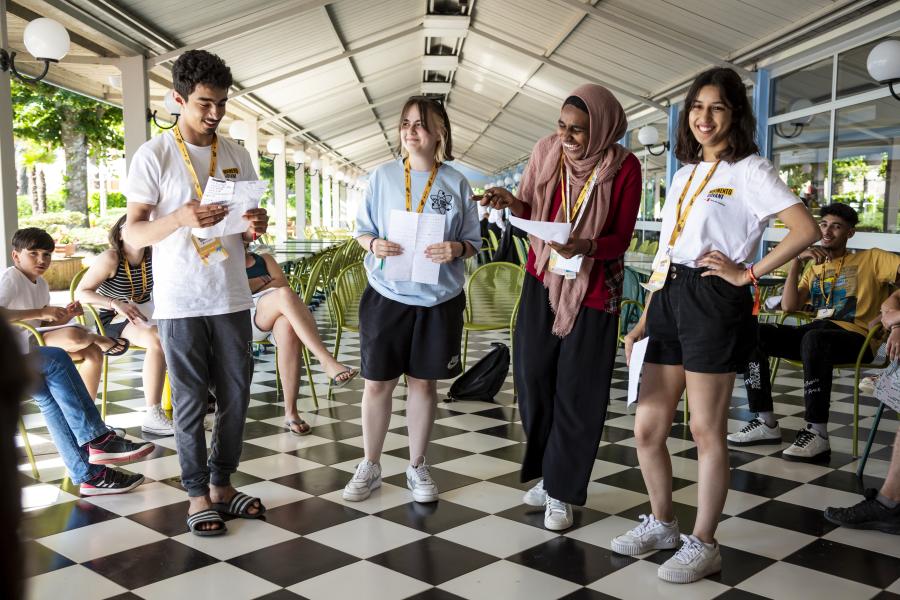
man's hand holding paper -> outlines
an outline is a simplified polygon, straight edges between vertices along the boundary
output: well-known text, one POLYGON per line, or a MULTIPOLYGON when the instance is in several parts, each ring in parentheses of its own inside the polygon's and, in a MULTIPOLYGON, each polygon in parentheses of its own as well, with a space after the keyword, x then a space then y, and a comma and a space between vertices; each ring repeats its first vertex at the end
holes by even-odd
POLYGON ((211 226, 201 222, 202 228, 195 226, 192 232, 196 237, 203 239, 214 238, 233 234, 256 233, 264 233, 268 220, 265 211, 258 208, 260 200, 269 185, 267 181, 232 181, 210 178, 207 183, 200 206, 219 206, 225 208, 225 216, 217 221, 211 226))

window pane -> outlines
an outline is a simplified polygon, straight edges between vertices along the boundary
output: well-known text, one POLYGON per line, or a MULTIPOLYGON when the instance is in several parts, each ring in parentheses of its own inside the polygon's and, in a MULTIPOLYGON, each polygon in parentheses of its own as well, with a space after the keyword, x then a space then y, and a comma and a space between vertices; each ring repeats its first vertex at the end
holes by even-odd
POLYGON ((883 99, 859 104, 838 110, 836 114, 836 128, 834 174, 832 186, 832 200, 844 202, 854 207, 860 214, 859 229, 873 231, 898 232, 897 214, 900 203, 900 103, 889 96, 883 99))
POLYGON ((838 60, 837 97, 844 97, 878 88, 879 84, 870 77, 866 65, 868 54, 874 46, 888 38, 883 38, 840 54, 838 60))
POLYGON ((774 79, 773 84, 773 99, 772 116, 787 113, 802 107, 831 101, 832 69, 833 59, 830 57, 799 70, 774 79))
POLYGON ((825 202, 825 180, 827 176, 828 164, 830 117, 829 113, 820 113, 798 121, 793 125, 784 123, 770 127, 773 161, 781 176, 791 190, 813 211, 825 202))

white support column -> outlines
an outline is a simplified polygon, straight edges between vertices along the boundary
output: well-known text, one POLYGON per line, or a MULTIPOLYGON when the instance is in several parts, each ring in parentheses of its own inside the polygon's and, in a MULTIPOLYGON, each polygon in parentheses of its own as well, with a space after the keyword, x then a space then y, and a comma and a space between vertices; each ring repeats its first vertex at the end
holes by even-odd
POLYGON ((250 155, 251 162, 258 178, 260 173, 259 150, 258 127, 258 119, 247 119, 243 121, 247 124, 247 137, 244 144, 250 155))
POLYGON ((321 198, 321 166, 318 171, 310 171, 310 189, 311 215, 312 227, 317 228, 322 227, 321 198))
POLYGON ((100 213, 100 217, 107 217, 107 212, 108 195, 107 188, 107 166, 105 160, 101 160, 97 163, 99 187, 100 213))
POLYGON ((332 225, 333 228, 338 228, 341 226, 340 219, 340 207, 341 203, 340 188, 340 181, 336 175, 332 179, 332 225))
POLYGON ((306 225, 306 199, 305 170, 303 162, 295 165, 295 192, 296 214, 296 238, 301 240, 306 239, 305 229, 306 225))
MULTIPOLYGON (((11 242, 13 235, 18 228, 17 205, 17 183, 15 159, 15 148, 13 136, 13 117, 11 101, 11 89, 10 72, 2 72, 0 76, 0 201, 2 205, 0 212, 0 233, 2 245, 0 264, 4 269, 13 265, 10 255, 11 242)), ((7 11, 6 0, 0 0, 0 47, 9 49, 6 19, 7 11)))
POLYGON ((322 183, 322 226, 327 229, 333 228, 332 217, 332 192, 331 179, 323 164, 322 183))
POLYGON ((149 107, 149 84, 145 67, 145 60, 143 56, 120 57, 119 66, 122 78, 124 141, 125 150, 126 168, 130 165, 131 158, 141 145, 150 139, 150 129, 147 117, 147 111, 149 107))
POLYGON ((274 155, 274 188, 273 192, 275 215, 275 234, 277 242, 282 243, 287 239, 287 191, 286 168, 286 149, 284 143, 284 135, 277 135, 273 139, 280 139, 282 150, 278 154, 274 155))

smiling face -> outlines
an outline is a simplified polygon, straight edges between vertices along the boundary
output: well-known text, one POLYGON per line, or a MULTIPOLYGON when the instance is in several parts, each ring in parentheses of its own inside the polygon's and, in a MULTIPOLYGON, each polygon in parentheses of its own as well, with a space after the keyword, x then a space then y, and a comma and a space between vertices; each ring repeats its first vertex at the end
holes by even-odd
POLYGON ((420 113, 419 107, 415 103, 411 103, 407 109, 401 120, 400 127, 400 137, 403 147, 407 153, 420 156, 433 157, 437 142, 437 137, 426 129, 424 125, 424 118, 420 113))
POLYGON ((213 135, 222 119, 225 116, 228 90, 214 87, 204 84, 197 84, 186 100, 176 92, 175 99, 182 108, 178 123, 183 133, 190 133, 205 138, 213 135))
POLYGON ((732 112, 726 104, 717 86, 707 85, 700 89, 690 108, 689 119, 689 124, 692 134, 703 149, 704 160, 715 160, 717 154, 728 147, 728 136, 732 121, 732 112))
POLYGON ((585 154, 589 139, 590 118, 588 114, 568 103, 562 108, 557 126, 557 135, 562 143, 563 151, 570 160, 580 160, 585 154))
POLYGON ((32 249, 18 250, 12 250, 12 256, 15 266, 28 277, 31 281, 35 281, 38 277, 43 275, 50 266, 52 259, 52 251, 38 248, 32 249))
POLYGON ((819 222, 819 227, 822 234, 821 246, 827 250, 832 251, 840 251, 846 248, 849 238, 853 236, 855 230, 849 223, 839 216, 829 214, 821 218, 819 222))

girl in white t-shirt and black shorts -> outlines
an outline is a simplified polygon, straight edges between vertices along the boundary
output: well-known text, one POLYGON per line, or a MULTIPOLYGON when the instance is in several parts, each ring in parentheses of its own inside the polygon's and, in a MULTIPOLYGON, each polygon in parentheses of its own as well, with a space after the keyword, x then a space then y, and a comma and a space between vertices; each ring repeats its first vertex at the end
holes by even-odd
POLYGON ((759 156, 754 137, 756 124, 743 82, 734 71, 718 67, 700 74, 689 90, 679 120, 675 154, 686 165, 675 174, 664 206, 659 249, 648 286, 652 292, 641 320, 625 338, 626 357, 630 360, 632 345, 649 336, 634 427, 639 461, 653 511, 634 529, 612 540, 613 551, 634 556, 657 549, 681 548, 657 570, 660 579, 686 584, 721 570, 721 558, 714 534, 726 500, 729 478, 726 423, 736 373, 756 341, 754 298, 749 285, 794 257, 819 238, 818 228, 801 201, 789 191, 771 162, 759 156), (692 535, 680 535, 672 504, 672 465, 666 443, 679 399, 686 388, 690 402, 690 430, 698 451, 699 472, 697 514, 692 535), (770 218, 776 215, 788 228, 789 234, 761 261, 751 264, 770 218))

